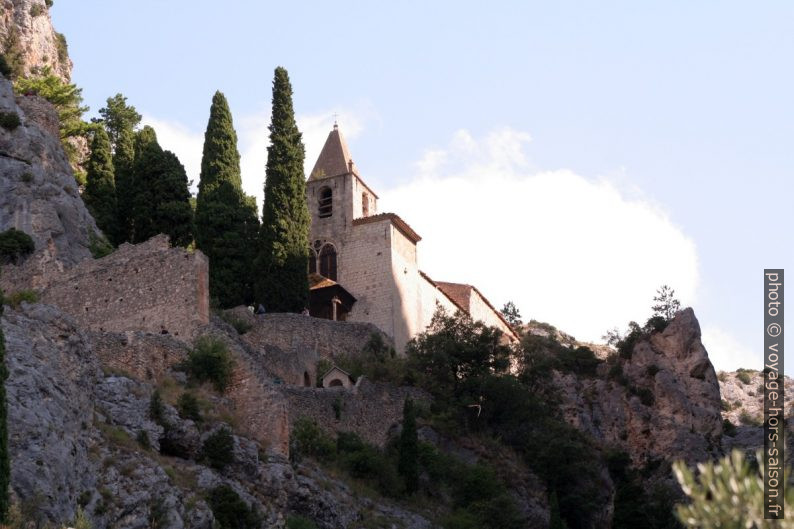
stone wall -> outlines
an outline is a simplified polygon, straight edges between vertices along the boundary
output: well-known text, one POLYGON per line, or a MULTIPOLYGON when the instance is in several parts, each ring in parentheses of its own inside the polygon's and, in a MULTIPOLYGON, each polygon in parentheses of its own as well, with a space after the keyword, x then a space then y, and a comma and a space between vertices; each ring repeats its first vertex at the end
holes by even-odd
POLYGON ((285 386, 280 390, 288 400, 290 427, 300 418, 305 417, 313 420, 327 432, 352 432, 358 434, 362 439, 380 446, 385 445, 394 426, 401 422, 404 401, 409 396, 415 400, 426 400, 427 396, 419 389, 406 387, 400 388, 371 382, 362 377, 354 389, 334 388, 306 388, 285 386), (339 410, 338 419, 335 408, 339 410))
POLYGON ((191 253, 179 248, 171 248, 166 235, 159 235, 144 243, 136 245, 123 244, 116 252, 102 259, 84 261, 52 282, 42 293, 42 301, 55 305, 74 317, 81 326, 97 331, 143 331, 161 334, 169 334, 188 343, 194 336, 197 328, 209 322, 208 275, 208 259, 199 251, 191 253))
POLYGON ((168 371, 171 367, 185 360, 190 349, 182 342, 175 340, 171 336, 157 335, 141 332, 129 331, 122 333, 98 332, 94 331, 88 333, 93 349, 105 367, 131 376, 138 379, 153 382, 168 371))
MULTIPOLYGON (((359 353, 370 339, 373 333, 382 333, 377 327, 370 323, 338 322, 295 314, 285 314, 277 313, 253 316, 245 309, 239 308, 231 311, 236 317, 251 324, 251 329, 240 337, 250 347, 257 362, 283 382, 294 385, 304 385, 304 378, 307 374, 312 386, 316 383, 318 373, 316 371, 318 361, 322 358, 331 359, 339 355, 359 353)), ((385 342, 390 344, 390 339, 383 334, 385 342)))

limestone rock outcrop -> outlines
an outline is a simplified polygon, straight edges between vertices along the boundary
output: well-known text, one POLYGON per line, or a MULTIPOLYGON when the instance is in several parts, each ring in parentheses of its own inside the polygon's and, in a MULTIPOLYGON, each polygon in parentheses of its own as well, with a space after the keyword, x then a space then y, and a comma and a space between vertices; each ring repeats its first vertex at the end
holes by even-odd
POLYGON ((44 0, 4 0, 0 9, 0 40, 3 53, 7 56, 15 56, 19 58, 23 72, 26 75, 48 66, 57 75, 66 81, 70 81, 72 62, 68 56, 66 41, 53 27, 47 4, 44 0))
POLYGON ((703 461, 719 454, 722 429, 719 387, 716 374, 701 340, 700 326, 691 308, 679 312, 664 330, 638 342, 634 348, 631 356, 616 367, 603 364, 598 377, 589 378, 566 374, 559 375, 558 384, 562 391, 566 418, 574 425, 597 439, 626 450, 638 466, 655 461, 683 459, 689 462, 703 461), (622 377, 609 376, 611 368, 622 369, 622 377))
POLYGON ((90 248, 93 240, 101 234, 81 198, 70 165, 57 134, 52 134, 57 118, 53 107, 39 97, 20 96, 18 101, 8 80, 0 78, 0 112, 18 115, 20 125, 13 128, 0 127, 0 232, 14 227, 29 234, 35 242, 35 251, 22 266, 5 266, 0 286, 19 288, 44 286, 51 276, 91 256, 90 248))

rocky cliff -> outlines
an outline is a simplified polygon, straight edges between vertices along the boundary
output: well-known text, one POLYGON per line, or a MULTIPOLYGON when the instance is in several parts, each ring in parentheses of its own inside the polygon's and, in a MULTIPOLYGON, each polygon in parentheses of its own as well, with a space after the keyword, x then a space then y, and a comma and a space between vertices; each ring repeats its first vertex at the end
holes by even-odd
MULTIPOLYGON (((6 357, 10 375, 7 383, 13 496, 24 512, 33 513, 40 523, 67 523, 80 506, 90 515, 95 529, 142 529, 152 527, 211 529, 215 521, 208 502, 214 488, 225 484, 257 512, 263 527, 283 527, 287 513, 300 513, 314 520, 321 529, 334 529, 356 525, 429 529, 432 525, 423 517, 382 498, 368 498, 308 461, 294 464, 253 440, 235 433, 232 437, 233 462, 219 470, 202 457, 201 446, 206 439, 221 429, 245 429, 233 419, 240 410, 225 396, 207 395, 202 424, 183 418, 169 402, 186 389, 184 374, 170 370, 162 377, 148 381, 102 367, 97 349, 108 350, 119 336, 81 330, 71 317, 48 305, 23 303, 15 310, 7 307, 2 323, 7 343, 6 357), (162 418, 153 417, 151 402, 156 388, 163 396, 162 418)), ((220 323, 207 330, 241 345, 231 328, 220 323)), ((178 354, 185 346, 167 335, 152 340, 178 354)))
POLYGON ((20 288, 26 286, 40 287, 47 283, 51 276, 91 256, 90 248, 94 239, 100 234, 93 219, 82 202, 70 165, 59 140, 57 130, 58 118, 53 106, 37 96, 14 96, 10 81, 0 78, 0 114, 19 117, 19 125, 0 127, 0 231, 17 228, 31 235, 35 243, 36 251, 22 267, 5 266, 1 286, 20 288))
POLYGON ((28 75, 49 66, 54 73, 66 81, 70 80, 72 63, 68 55, 65 37, 54 30, 49 12, 50 0, 3 0, 0 10, 0 49, 12 65, 18 67, 22 75, 28 75))
POLYGON ((612 361, 600 366, 598 377, 582 377, 571 374, 560 374, 558 384, 563 394, 565 415, 570 422, 596 439, 624 448, 638 466, 657 460, 684 459, 691 462, 707 460, 719 453, 721 432, 720 395, 716 374, 700 339, 700 327, 691 308, 680 312, 662 332, 655 333, 635 344, 630 358, 613 357, 612 361))

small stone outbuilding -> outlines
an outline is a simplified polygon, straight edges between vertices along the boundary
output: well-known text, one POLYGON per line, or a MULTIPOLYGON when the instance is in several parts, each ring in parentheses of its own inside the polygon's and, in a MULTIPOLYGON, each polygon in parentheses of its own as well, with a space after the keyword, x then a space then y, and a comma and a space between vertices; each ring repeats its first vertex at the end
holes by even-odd
POLYGON ((322 386, 325 388, 342 387, 348 389, 353 386, 353 381, 351 375, 337 366, 333 366, 328 372, 323 375, 322 380, 322 386))

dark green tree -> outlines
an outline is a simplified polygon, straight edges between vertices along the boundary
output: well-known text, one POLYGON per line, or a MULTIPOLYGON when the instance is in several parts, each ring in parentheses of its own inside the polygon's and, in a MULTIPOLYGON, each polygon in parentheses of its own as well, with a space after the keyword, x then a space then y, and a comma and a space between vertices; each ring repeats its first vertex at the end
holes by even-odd
POLYGON ((87 173, 87 181, 85 190, 82 197, 86 205, 96 221, 97 225, 110 240, 115 240, 117 215, 116 210, 116 193, 110 143, 104 128, 100 127, 95 131, 91 147, 91 154, 86 167, 87 173))
POLYGON ((140 122, 141 116, 137 112, 134 107, 126 104, 126 97, 117 93, 115 96, 107 99, 107 106, 99 110, 103 123, 108 134, 113 152, 113 161, 117 202, 117 230, 114 234, 114 241, 117 245, 126 242, 132 241, 132 207, 135 189, 133 169, 135 154, 135 129, 140 122))
POLYGON ((188 181, 184 168, 175 155, 169 151, 164 151, 158 143, 154 130, 147 126, 136 134, 135 143, 135 158, 132 171, 133 181, 131 218, 132 222, 132 242, 139 243, 161 233, 169 235, 172 245, 186 246, 193 240, 193 218, 189 200, 188 181))
MULTIPOLYGON (((10 467, 8 447, 7 407, 5 382, 8 377, 8 371, 5 359, 5 345, 2 327, 0 325, 0 522, 3 523, 7 522, 10 501, 8 492, 10 481, 10 467)), ((3 294, 0 290, 0 318, 2 317, 3 311, 3 294)))
POLYGON ((255 202, 243 193, 240 172, 240 157, 237 147, 237 138, 227 100, 219 90, 214 94, 205 136, 198 196, 196 203, 196 246, 206 254, 210 261, 210 294, 220 307, 231 307, 252 301, 252 270, 259 224, 255 202))
POLYGON ((307 267, 310 218, 305 193, 304 159, 305 153, 300 133, 295 120, 292 99, 292 90, 287 71, 279 66, 274 73, 272 111, 265 186, 260 247, 255 267, 255 296, 268 310, 278 312, 298 312, 306 306, 308 301, 308 288, 307 267))
POLYGON ((567 525, 560 515, 560 509, 556 489, 550 493, 549 506, 550 516, 549 529, 567 529, 567 525))
POLYGON ((400 438, 399 449, 398 472, 404 481, 406 492, 412 494, 418 490, 419 473, 418 470, 418 441, 416 421, 416 413, 413 400, 407 397, 404 404, 402 427, 400 438))

